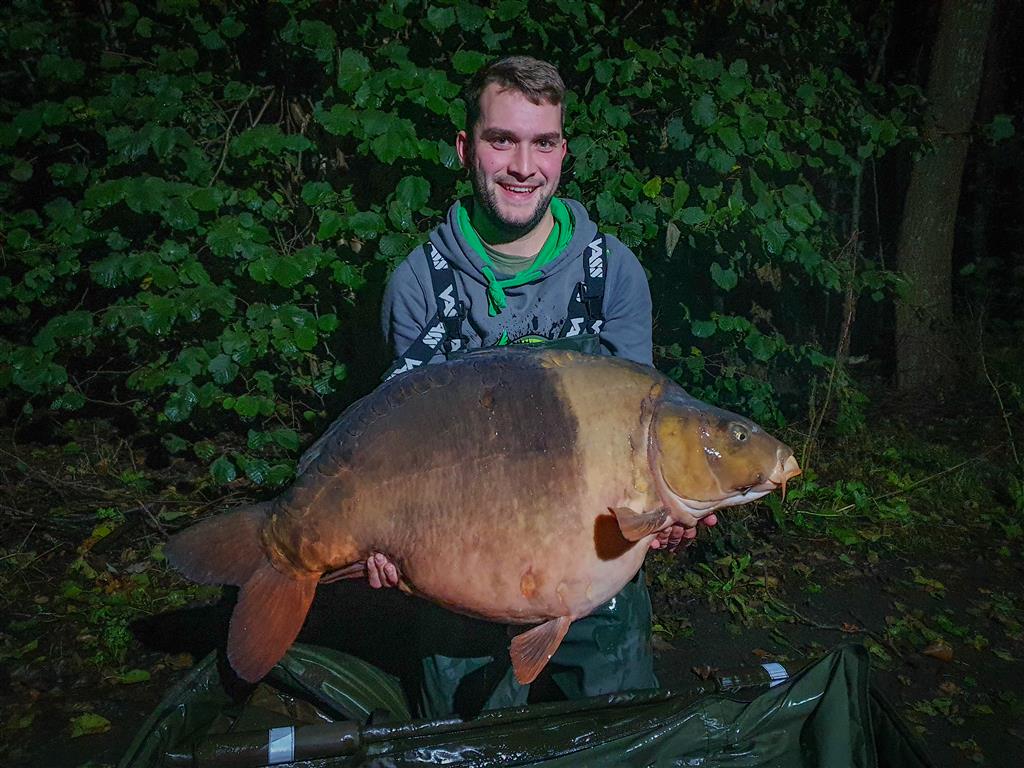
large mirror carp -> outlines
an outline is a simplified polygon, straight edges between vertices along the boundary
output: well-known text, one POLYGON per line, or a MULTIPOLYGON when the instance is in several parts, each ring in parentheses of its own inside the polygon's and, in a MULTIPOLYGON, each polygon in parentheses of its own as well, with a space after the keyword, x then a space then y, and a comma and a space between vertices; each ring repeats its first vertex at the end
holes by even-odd
POLYGON ((690 526, 715 510, 760 498, 801 472, 791 450, 748 420, 698 401, 657 370, 620 359, 568 352, 504 349, 470 353, 456 360, 418 368, 392 379, 347 409, 300 459, 295 483, 277 498, 207 519, 174 536, 164 550, 171 564, 193 581, 241 587, 229 628, 228 659, 240 677, 254 682, 266 674, 296 638, 321 578, 364 575, 367 556, 379 551, 399 566, 403 589, 460 613, 502 623, 537 625, 511 639, 510 655, 518 681, 532 682, 558 647, 570 624, 614 597, 637 572, 657 532, 675 522, 690 526))

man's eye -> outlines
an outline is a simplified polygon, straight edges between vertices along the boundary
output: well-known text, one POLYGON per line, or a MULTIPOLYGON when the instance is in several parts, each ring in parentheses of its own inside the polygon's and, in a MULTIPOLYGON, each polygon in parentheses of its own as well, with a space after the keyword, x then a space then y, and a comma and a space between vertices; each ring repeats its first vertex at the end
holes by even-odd
POLYGON ((491 141, 492 145, 497 146, 507 146, 512 143, 510 139, 506 137, 498 138, 491 141))

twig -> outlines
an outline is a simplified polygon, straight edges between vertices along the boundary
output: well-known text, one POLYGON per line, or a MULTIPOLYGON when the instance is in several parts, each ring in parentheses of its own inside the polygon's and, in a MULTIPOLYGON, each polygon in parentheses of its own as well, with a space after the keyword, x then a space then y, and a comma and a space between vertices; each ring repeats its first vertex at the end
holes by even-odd
POLYGON ((802 624, 818 629, 839 632, 843 634, 861 634, 869 636, 877 642, 889 648, 894 654, 899 655, 899 651, 895 648, 887 638, 863 626, 859 626, 856 631, 851 632, 849 628, 845 628, 841 625, 827 624, 811 619, 781 600, 769 594, 767 596, 768 600, 777 610, 792 617, 802 624))
POLYGON ((146 503, 139 499, 137 499, 139 506, 145 513, 150 522, 159 532, 162 536, 167 537, 167 533, 166 529, 158 519, 153 514, 146 503))
POLYGON ((273 99, 275 94, 273 89, 271 91, 257 115, 251 122, 251 127, 253 127, 259 123, 263 115, 273 99))
MULTIPOLYGON (((869 500, 873 503, 895 496, 902 495, 919 486, 962 468, 981 459, 1002 446, 993 446, 980 454, 950 467, 921 479, 911 484, 905 488, 899 489, 872 498, 869 500)), ((839 508, 835 512, 838 514, 857 506, 855 502, 839 508)))
POLYGON ((984 375, 997 401, 998 407, 1005 426, 1011 451, 1015 464, 1019 467, 1021 463, 1020 458, 1016 449, 1014 437, 1007 410, 1000 394, 999 389, 989 373, 984 349, 982 316, 978 317, 978 355, 984 375))
POLYGON ((224 143, 219 164, 207 187, 212 187, 223 167, 225 163, 230 144, 231 132, 234 124, 240 112, 256 90, 256 86, 251 86, 250 90, 246 97, 238 106, 234 112, 230 120, 224 136, 224 143))

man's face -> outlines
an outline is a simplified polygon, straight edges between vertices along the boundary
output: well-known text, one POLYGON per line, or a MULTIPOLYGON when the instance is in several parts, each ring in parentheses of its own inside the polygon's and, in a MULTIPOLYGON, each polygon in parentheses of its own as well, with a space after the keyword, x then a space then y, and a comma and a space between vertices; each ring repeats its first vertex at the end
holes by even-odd
POLYGON ((476 199, 498 225, 526 234, 541 221, 558 187, 566 145, 561 128, 561 106, 545 102, 534 104, 518 91, 504 90, 497 84, 491 83, 480 96, 480 118, 469 137, 464 130, 456 137, 456 148, 463 166, 469 168, 476 199))

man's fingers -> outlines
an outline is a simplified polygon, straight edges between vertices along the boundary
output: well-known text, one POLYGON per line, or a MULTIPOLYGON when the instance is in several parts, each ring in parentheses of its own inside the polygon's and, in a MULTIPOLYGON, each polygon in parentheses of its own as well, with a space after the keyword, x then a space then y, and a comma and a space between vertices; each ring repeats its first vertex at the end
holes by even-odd
POLYGON ((400 574, 396 564, 392 562, 384 555, 380 553, 373 553, 367 559, 366 564, 368 581, 370 586, 375 589, 386 587, 397 587, 400 582, 400 574))
POLYGON ((715 526, 718 522, 717 516, 713 513, 704 517, 701 522, 708 526, 715 526))
POLYGON ((367 574, 369 583, 372 588, 377 589, 381 588, 383 585, 381 578, 380 570, 377 559, 381 555, 372 555, 366 560, 367 570, 367 574))

